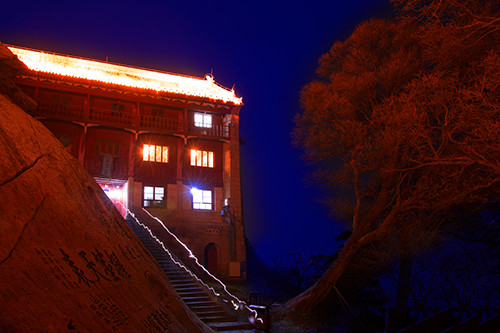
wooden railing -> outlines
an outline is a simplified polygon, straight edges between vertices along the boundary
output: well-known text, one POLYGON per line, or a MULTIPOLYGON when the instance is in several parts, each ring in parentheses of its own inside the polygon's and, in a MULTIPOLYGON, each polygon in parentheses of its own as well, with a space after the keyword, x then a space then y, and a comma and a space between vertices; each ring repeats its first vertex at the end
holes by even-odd
MULTIPOLYGON (((133 129, 164 133, 184 133, 185 128, 182 120, 174 117, 162 117, 147 115, 137 115, 136 113, 120 111, 103 108, 93 107, 86 109, 82 106, 61 107, 55 108, 49 103, 40 102, 37 109, 31 112, 32 115, 42 117, 103 125, 114 127, 133 129)), ((187 134, 197 136, 208 137, 229 138, 230 134, 230 128, 228 124, 214 125, 209 128, 190 126, 187 134)))
POLYGON ((139 127, 142 129, 165 130, 175 132, 179 132, 179 133, 183 131, 183 126, 182 121, 179 121, 179 119, 175 118, 162 117, 145 115, 140 115, 140 122, 139 127))
POLYGON ((132 114, 124 112, 112 111, 108 109, 99 108, 91 107, 89 113, 89 122, 94 123, 113 126, 119 125, 117 126, 122 127, 129 127, 133 128, 135 124, 134 123, 134 118, 132 114))
POLYGON ((229 138, 229 126, 227 125, 212 125, 212 127, 210 128, 196 127, 192 127, 190 130, 190 134, 193 134, 199 136, 209 136, 216 137, 229 138))
POLYGON ((38 108, 34 111, 35 115, 39 116, 69 120, 84 121, 83 108, 81 107, 63 107, 55 108, 50 106, 50 104, 39 104, 38 108))

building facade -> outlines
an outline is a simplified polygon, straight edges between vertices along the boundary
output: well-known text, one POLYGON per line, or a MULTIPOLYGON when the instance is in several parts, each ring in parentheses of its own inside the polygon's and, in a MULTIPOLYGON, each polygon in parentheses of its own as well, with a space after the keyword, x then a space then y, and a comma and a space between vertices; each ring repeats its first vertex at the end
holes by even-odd
POLYGON ((211 272, 221 277, 244 277, 246 260, 241 200, 239 127, 239 113, 243 102, 232 91, 218 85, 209 74, 204 78, 190 77, 56 54, 31 49, 9 46, 10 50, 29 68, 29 72, 18 77, 15 83, 38 102, 38 107, 30 113, 39 120, 57 137, 62 145, 88 170, 124 217, 129 209, 133 212, 145 209, 162 220, 168 228, 182 240, 211 272))

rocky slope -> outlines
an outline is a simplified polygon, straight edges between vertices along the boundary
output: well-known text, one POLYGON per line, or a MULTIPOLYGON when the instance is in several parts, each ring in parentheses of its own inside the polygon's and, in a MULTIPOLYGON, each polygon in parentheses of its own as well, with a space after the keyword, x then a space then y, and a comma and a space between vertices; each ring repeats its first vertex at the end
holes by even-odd
POLYGON ((22 110, 34 107, 34 102, 21 93, 8 78, 24 69, 6 47, 0 44, 0 332, 60 332, 67 331, 90 332, 202 332, 210 330, 184 306, 159 267, 93 179, 63 147, 45 127, 22 110))

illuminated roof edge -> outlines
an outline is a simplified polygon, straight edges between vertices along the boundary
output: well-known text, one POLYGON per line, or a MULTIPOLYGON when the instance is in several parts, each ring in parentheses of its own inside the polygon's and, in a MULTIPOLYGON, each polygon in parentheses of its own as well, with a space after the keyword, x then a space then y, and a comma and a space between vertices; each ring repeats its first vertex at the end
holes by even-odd
POLYGON ((176 74, 99 61, 52 53, 10 45, 6 46, 31 70, 40 72, 114 84, 136 88, 150 89, 154 91, 176 93, 196 97, 201 97, 226 102, 231 102, 237 105, 242 105, 242 98, 235 95, 234 90, 229 90, 216 83, 211 75, 206 75, 204 79, 200 78, 176 74))

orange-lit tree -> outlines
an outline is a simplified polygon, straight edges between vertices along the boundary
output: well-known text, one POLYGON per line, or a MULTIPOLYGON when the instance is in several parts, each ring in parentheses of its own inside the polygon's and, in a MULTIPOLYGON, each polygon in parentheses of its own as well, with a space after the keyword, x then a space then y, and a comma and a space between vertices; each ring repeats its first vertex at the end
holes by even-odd
POLYGON ((302 312, 311 311, 332 291, 353 260, 362 253, 364 248, 390 238, 398 238, 400 255, 409 254, 419 237, 432 234, 457 206, 477 207, 485 203, 499 200, 500 193, 500 22, 498 5, 488 4, 480 0, 461 1, 457 0, 394 0, 398 13, 395 21, 371 20, 358 26, 346 41, 334 43, 330 51, 320 58, 317 79, 304 87, 301 97, 303 112, 295 117, 294 143, 303 149, 306 160, 317 166, 316 179, 328 186, 349 185, 352 201, 349 211, 353 234, 346 242, 337 259, 315 285, 286 303, 289 309, 302 312))

